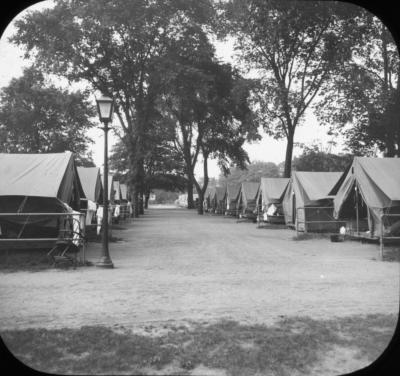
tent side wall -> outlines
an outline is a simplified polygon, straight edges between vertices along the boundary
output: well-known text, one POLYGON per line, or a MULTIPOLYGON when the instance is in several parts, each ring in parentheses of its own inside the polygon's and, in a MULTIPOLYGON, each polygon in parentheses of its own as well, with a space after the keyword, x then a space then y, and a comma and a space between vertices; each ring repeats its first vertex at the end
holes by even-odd
POLYGON ((244 213, 252 213, 256 210, 257 206, 257 202, 256 199, 246 199, 244 208, 243 209, 244 213))
POLYGON ((245 205, 245 199, 242 188, 241 187, 239 193, 238 198, 236 204, 236 215, 243 212, 243 209, 245 205))
POLYGON ((297 178, 295 172, 291 178, 287 187, 282 204, 284 214, 285 218, 285 223, 288 225, 295 225, 297 219, 304 222, 304 213, 296 209, 304 206, 304 199, 303 197, 304 193, 297 178))
POLYGON ((103 201, 103 186, 101 178, 100 171, 99 171, 97 175, 96 182, 95 191, 95 195, 96 203, 102 203, 103 201))
POLYGON ((67 166, 62 180, 59 188, 57 197, 63 202, 69 205, 72 209, 76 210, 80 210, 80 199, 85 197, 74 160, 72 154, 67 166))
POLYGON ((243 182, 241 188, 240 192, 239 211, 240 213, 250 215, 254 215, 254 211, 256 210, 257 206, 257 200, 258 194, 260 187, 260 183, 250 182, 243 182))
MULTIPOLYGON (((27 222, 27 216, 22 215, 16 216, 0 216, 1 239, 7 239, 18 238, 22 239, 27 238, 57 238, 59 233, 60 225, 62 218, 56 216, 46 215, 40 215, 30 216, 27 222)), ((67 212, 66 208, 61 201, 56 198, 41 197, 7 196, 0 196, 0 213, 15 213, 19 212, 24 213, 63 213, 67 212)), ((33 242, 30 246, 34 246, 33 242)))
POLYGON ((236 204, 236 216, 241 215, 239 214, 244 214, 245 210, 247 204, 246 197, 243 191, 243 187, 242 185, 239 191, 238 198, 236 204))
POLYGON ((237 211, 239 197, 240 191, 240 186, 238 185, 236 186, 228 186, 227 188, 226 201, 226 213, 229 215, 236 215, 237 211))
POLYGON ((368 210, 368 214, 367 217, 368 221, 369 235, 372 237, 379 237, 382 235, 386 235, 388 230, 395 221, 400 221, 400 216, 396 218, 392 216, 382 217, 385 214, 392 214, 399 213, 399 207, 381 190, 377 183, 367 173, 357 158, 354 160, 356 176, 355 177, 362 199, 367 206, 368 210))
POLYGON ((65 215, 51 215, 67 213, 69 209, 66 205, 78 211, 80 207, 80 199, 85 197, 75 164, 72 153, 26 155, 20 154, 15 157, 21 170, 25 168, 29 173, 24 173, 25 178, 30 180, 34 186, 33 190, 26 180, 23 185, 20 180, 15 186, 9 185, 2 190, 0 198, 0 217, 1 235, 8 243, 3 243, 9 248, 20 248, 22 244, 31 248, 52 246, 60 234, 60 230, 67 230, 67 224, 71 218, 67 219, 65 215), (35 239, 35 242, 26 240, 25 244, 15 240, 35 239), (19 213, 19 215, 3 215, 8 213, 19 213), (39 215, 22 215, 25 213, 33 213, 39 215), (20 193, 14 193, 17 188, 20 193), (42 196, 38 195, 41 189, 42 196))
POLYGON ((351 166, 345 172, 346 176, 343 177, 341 186, 337 188, 337 194, 334 200, 334 204, 335 208, 334 212, 335 218, 345 221, 351 233, 368 237, 393 236, 397 236, 396 222, 400 223, 400 202, 395 199, 398 191, 393 189, 393 185, 399 178, 400 162, 392 158, 361 158, 355 157, 351 166), (355 206, 353 201, 359 203, 355 206))
MULTIPOLYGON (((298 231, 321 232, 338 232, 342 222, 337 222, 333 216, 333 208, 331 204, 326 202, 323 202, 318 205, 320 206, 312 207, 304 207, 304 216, 306 223, 302 222, 303 216, 299 214, 298 219, 298 231), (307 222, 311 221, 312 223, 307 222)), ((297 212, 300 213, 301 209, 297 212)))
POLYGON ((286 225, 292 225, 294 224, 293 211, 293 199, 292 195, 293 191, 293 184, 292 180, 290 180, 284 195, 282 202, 282 206, 286 225))
POLYGON ((283 208, 283 202, 285 195, 290 179, 284 178, 262 178, 260 184, 259 190, 257 196, 256 202, 258 213, 260 216, 260 220, 271 222, 269 223, 285 224, 285 218, 283 208), (273 204, 276 208, 275 214, 269 216, 267 213, 271 206, 273 204))
MULTIPOLYGON (((333 208, 332 199, 328 199, 310 200, 310 199, 305 188, 302 184, 301 178, 305 176, 300 173, 295 171, 287 187, 282 204, 286 224, 289 225, 296 226, 298 231, 323 232, 336 232, 340 224, 335 219, 333 215, 333 208)), ((310 178, 314 176, 307 172, 308 186, 310 186, 310 178)), ((321 195, 324 194, 321 190, 321 195)), ((329 192, 324 193, 328 195, 329 192)))
POLYGON ((226 189, 221 196, 222 197, 217 198, 217 207, 216 209, 218 214, 224 214, 224 213, 226 209, 226 189))

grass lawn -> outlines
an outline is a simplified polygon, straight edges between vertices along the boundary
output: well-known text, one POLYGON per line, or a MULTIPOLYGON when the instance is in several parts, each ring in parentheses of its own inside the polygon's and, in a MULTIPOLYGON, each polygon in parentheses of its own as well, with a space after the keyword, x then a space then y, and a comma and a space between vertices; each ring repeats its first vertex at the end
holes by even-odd
POLYGON ((376 359, 389 344, 398 316, 373 314, 365 316, 352 316, 331 320, 319 321, 306 317, 297 317, 283 318, 276 324, 272 326, 240 324, 234 321, 222 321, 215 323, 193 323, 189 325, 175 326, 165 324, 163 332, 153 333, 156 328, 150 325, 144 328, 147 333, 135 333, 123 328, 116 330, 100 326, 85 326, 78 329, 67 328, 54 330, 39 329, 13 330, 2 331, 1 337, 12 353, 24 363, 35 369, 52 373, 71 374, 173 374, 188 375, 200 367, 211 374, 240 375, 292 375, 309 374, 314 367, 323 361, 325 354, 334 348, 340 348, 353 351, 356 358, 368 360, 364 366, 376 359))

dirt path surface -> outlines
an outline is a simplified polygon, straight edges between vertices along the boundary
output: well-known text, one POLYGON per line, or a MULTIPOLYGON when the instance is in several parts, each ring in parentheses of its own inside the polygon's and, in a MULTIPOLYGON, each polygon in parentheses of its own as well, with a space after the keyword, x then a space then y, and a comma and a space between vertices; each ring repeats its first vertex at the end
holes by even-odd
MULTIPOLYGON (((113 233, 124 240, 109 245, 115 268, 110 270, 86 267, 75 270, 45 270, 37 272, 0 273, 0 330, 33 327, 77 327, 96 324, 137 328, 145 325, 186 320, 214 321, 225 317, 239 321, 270 324, 283 316, 310 316, 315 319, 356 314, 381 313, 397 313, 399 305, 399 264, 395 262, 383 262, 374 260, 378 255, 378 246, 374 244, 362 244, 357 242, 333 243, 326 239, 293 241, 294 231, 283 229, 257 229, 253 223, 238 223, 233 219, 216 216, 198 216, 193 210, 152 208, 138 220, 121 226, 125 228, 113 233)), ((87 254, 89 260, 96 261, 100 254, 100 244, 91 244, 87 254)))

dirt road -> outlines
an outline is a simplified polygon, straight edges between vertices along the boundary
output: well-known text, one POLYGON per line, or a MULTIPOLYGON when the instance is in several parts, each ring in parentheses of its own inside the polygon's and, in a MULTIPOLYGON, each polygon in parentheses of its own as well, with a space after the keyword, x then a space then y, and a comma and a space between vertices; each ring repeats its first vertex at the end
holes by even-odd
MULTIPOLYGON (((185 320, 213 321, 223 318, 229 318, 242 322, 272 323, 282 316, 306 315, 315 318, 329 318, 354 314, 381 313, 397 313, 399 305, 399 263, 377 261, 378 246, 374 244, 362 244, 357 242, 333 243, 325 239, 293 241, 294 231, 283 229, 257 229, 253 223, 238 223, 233 219, 207 215, 201 216, 185 209, 149 209, 145 215, 131 223, 121 225, 125 228, 114 232, 122 241, 110 244, 110 250, 115 269, 105 270, 94 267, 82 267, 75 270, 47 270, 36 272, 1 273, 0 278, 0 330, 33 327, 76 327, 99 324, 110 326, 117 325, 139 329, 144 325, 185 320)), ((87 254, 88 260, 97 261, 100 253, 100 244, 91 244, 87 254)))

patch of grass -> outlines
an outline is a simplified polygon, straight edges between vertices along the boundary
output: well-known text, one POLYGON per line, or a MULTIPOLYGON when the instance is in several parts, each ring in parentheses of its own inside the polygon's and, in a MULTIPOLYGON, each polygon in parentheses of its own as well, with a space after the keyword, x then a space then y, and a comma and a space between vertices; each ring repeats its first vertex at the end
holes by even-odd
POLYGON ((79 329, 68 329, 48 330, 44 329, 8 330, 1 333, 2 338, 13 354, 30 367, 43 371, 55 373, 83 373, 87 374, 112 373, 148 374, 160 372, 164 369, 168 369, 170 373, 187 374, 196 367, 203 366, 208 368, 225 370, 228 375, 256 375, 261 374, 286 375, 292 372, 307 374, 333 346, 358 349, 357 357, 366 357, 372 361, 380 355, 388 344, 393 334, 397 319, 394 315, 367 315, 328 320, 317 320, 307 317, 296 317, 284 318, 273 326, 257 325, 243 325, 233 321, 221 321, 213 324, 193 323, 191 327, 169 325, 169 331, 160 336, 139 335, 127 330, 118 333, 107 327, 95 326, 85 326, 79 329))
POLYGON ((12 272, 21 270, 36 271, 47 269, 51 266, 47 257, 48 250, 37 249, 31 250, 17 249, 12 250, 1 250, 0 255, 0 271, 5 272, 12 272))
POLYGON ((292 237, 292 240, 297 241, 307 240, 316 239, 330 239, 330 233, 300 233, 292 237))
POLYGON ((384 247, 383 256, 383 261, 394 262, 400 262, 400 248, 398 247, 390 247, 386 246, 384 247))
MULTIPOLYGON (((11 273, 21 271, 25 271, 36 272, 54 268, 47 256, 49 249, 41 250, 35 249, 33 250, 14 250, 7 252, 3 250, 0 254, 0 272, 7 273, 11 273)), ((58 264, 57 267, 66 269, 73 268, 69 262, 65 264, 58 264)), ((85 263, 78 261, 78 266, 90 266, 94 264, 86 260, 85 263)))

